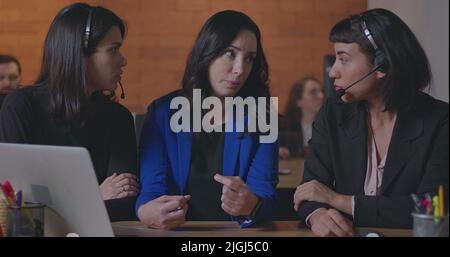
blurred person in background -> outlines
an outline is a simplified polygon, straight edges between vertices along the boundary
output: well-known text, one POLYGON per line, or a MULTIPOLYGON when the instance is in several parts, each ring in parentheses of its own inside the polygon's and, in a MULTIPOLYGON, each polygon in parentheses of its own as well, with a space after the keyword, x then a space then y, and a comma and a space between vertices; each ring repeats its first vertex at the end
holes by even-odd
POLYGON ((324 96, 323 87, 317 79, 311 76, 307 76, 296 82, 292 87, 289 94, 289 99, 285 109, 285 115, 280 120, 280 141, 279 156, 282 160, 290 157, 303 156, 307 155, 308 151, 308 142, 311 138, 312 134, 312 124, 324 101, 324 96))
POLYGON ((20 88, 21 76, 21 66, 18 60, 14 56, 8 55, 4 55, 0 54, 0 110, 6 96, 16 89, 20 88))

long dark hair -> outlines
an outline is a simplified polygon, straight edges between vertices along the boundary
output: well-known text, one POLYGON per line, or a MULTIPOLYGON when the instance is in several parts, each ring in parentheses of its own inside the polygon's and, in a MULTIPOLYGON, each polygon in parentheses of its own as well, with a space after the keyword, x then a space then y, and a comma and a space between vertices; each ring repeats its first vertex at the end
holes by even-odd
POLYGON ((229 10, 225 10, 217 13, 210 17, 203 26, 199 33, 192 49, 188 57, 182 83, 183 92, 186 97, 191 98, 192 94, 192 89, 202 89, 202 95, 207 96, 211 94, 210 84, 208 78, 208 68, 211 62, 225 50, 232 42, 241 30, 248 30, 255 34, 257 41, 257 52, 254 60, 252 69, 246 82, 237 95, 244 98, 248 96, 255 96, 267 97, 271 94, 269 92, 268 79, 269 75, 268 66, 262 46, 261 41, 261 34, 259 29, 255 22, 245 14, 237 11, 229 10))
POLYGON ((372 35, 375 42, 384 54, 388 64, 388 69, 383 83, 382 96, 386 111, 395 111, 411 107, 415 96, 419 90, 426 88, 429 84, 432 76, 429 63, 426 55, 418 40, 406 24, 396 14, 384 9, 372 9, 358 15, 354 15, 340 21, 331 29, 329 37, 331 42, 357 43, 370 62, 373 63, 375 54, 374 50, 369 41, 365 36, 361 24, 361 19, 363 18, 372 35))
POLYGON ((118 16, 108 9, 101 7, 93 7, 87 4, 81 3, 76 3, 65 7, 59 11, 51 24, 45 40, 43 58, 40 74, 35 84, 47 86, 50 94, 50 103, 49 108, 54 117, 61 120, 70 127, 82 125, 90 106, 89 97, 86 81, 86 66, 84 58, 91 55, 96 52, 96 48, 99 43, 113 26, 117 26, 120 30, 123 38, 125 34, 125 27, 124 23, 118 16), (88 19, 91 12, 90 34, 87 47, 83 46, 84 36, 88 19))
POLYGON ((290 90, 289 97, 288 101, 285 108, 284 117, 286 122, 285 129, 291 131, 301 131, 301 124, 302 112, 300 107, 298 107, 297 101, 302 98, 306 83, 309 81, 316 81, 317 83, 321 83, 317 79, 311 76, 307 76, 294 83, 290 90))

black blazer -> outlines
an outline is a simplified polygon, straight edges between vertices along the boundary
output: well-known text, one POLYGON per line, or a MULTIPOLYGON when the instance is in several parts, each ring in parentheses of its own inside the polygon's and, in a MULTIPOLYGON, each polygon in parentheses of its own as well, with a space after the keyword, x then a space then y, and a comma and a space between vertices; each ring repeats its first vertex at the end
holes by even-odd
MULTIPOLYGON (((379 196, 364 196, 364 184, 367 167, 368 143, 365 103, 348 104, 329 99, 324 105, 319 113, 313 126, 313 134, 310 143, 311 152, 305 162, 303 183, 315 179, 331 188, 337 193, 355 196, 355 201, 353 222, 355 226, 408 228, 412 226, 411 212, 415 209, 411 197, 412 193, 421 194, 428 192, 435 194, 439 185, 443 185, 445 189, 446 203, 448 201, 449 163, 449 139, 448 135, 449 123, 448 104, 433 98, 426 94, 419 92, 416 97, 412 107, 407 111, 399 111, 389 147, 379 196)), ((304 202, 299 209, 299 217, 304 222, 306 217, 313 211, 320 207, 330 208, 330 206, 316 202, 304 202)))

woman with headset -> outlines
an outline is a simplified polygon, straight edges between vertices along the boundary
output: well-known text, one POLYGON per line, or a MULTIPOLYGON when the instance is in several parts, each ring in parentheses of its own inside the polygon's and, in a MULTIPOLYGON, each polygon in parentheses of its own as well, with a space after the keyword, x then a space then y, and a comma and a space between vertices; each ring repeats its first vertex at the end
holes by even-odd
POLYGON ((0 114, 0 142, 85 147, 89 151, 100 186, 101 193, 112 221, 136 219, 134 212, 135 197, 140 189, 137 180, 137 149, 132 115, 127 109, 102 93, 106 91, 114 92, 120 80, 126 61, 120 50, 125 32, 124 22, 111 11, 102 7, 92 7, 86 4, 76 3, 63 8, 56 16, 49 29, 44 46, 43 61, 40 74, 34 86, 26 87, 15 91, 6 98, 0 114))
POLYGON ((440 184, 445 187, 445 195, 448 200, 449 163, 448 158, 448 104, 435 99, 420 91, 430 85, 431 73, 426 55, 415 36, 404 22, 392 12, 382 9, 374 9, 339 21, 331 30, 330 39, 334 44, 336 61, 329 72, 330 77, 334 79, 339 98, 328 100, 321 109, 313 126, 312 138, 310 142, 311 153, 305 161, 303 182, 297 189, 294 196, 294 208, 298 211, 300 218, 316 234, 322 236, 349 236, 354 234, 353 226, 364 227, 379 227, 410 228, 412 224, 411 212, 415 209, 411 194, 435 194, 440 184))

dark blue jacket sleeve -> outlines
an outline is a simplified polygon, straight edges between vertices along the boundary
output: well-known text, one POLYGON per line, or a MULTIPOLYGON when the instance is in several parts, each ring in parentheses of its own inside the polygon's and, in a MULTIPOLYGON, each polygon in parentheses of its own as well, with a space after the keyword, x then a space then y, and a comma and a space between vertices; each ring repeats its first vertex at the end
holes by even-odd
POLYGON ((262 143, 258 145, 255 156, 251 162, 249 171, 248 171, 246 183, 252 192, 261 198, 262 204, 254 219, 243 217, 234 217, 234 219, 238 221, 241 227, 248 227, 260 222, 265 221, 272 220, 273 216, 273 212, 276 205, 276 186, 278 183, 278 142, 272 143, 262 143))
POLYGON ((167 179, 167 175, 170 168, 164 138, 164 116, 162 112, 158 112, 158 102, 153 102, 149 107, 145 119, 142 131, 140 146, 140 176, 141 190, 136 203, 136 213, 141 205, 161 196, 169 193, 167 179))

